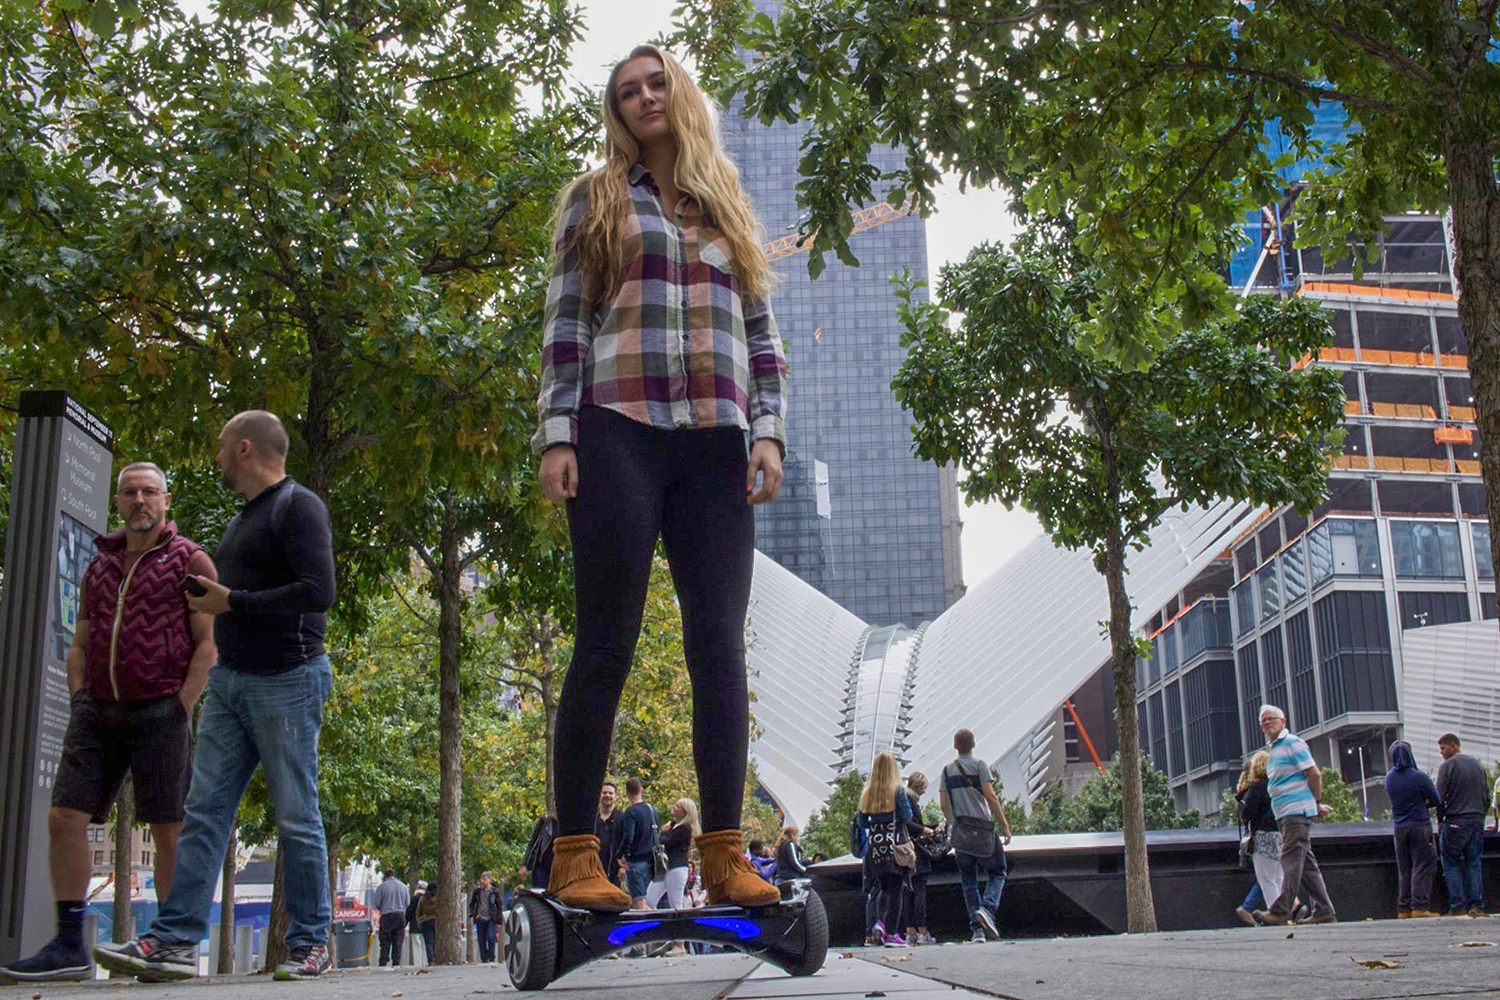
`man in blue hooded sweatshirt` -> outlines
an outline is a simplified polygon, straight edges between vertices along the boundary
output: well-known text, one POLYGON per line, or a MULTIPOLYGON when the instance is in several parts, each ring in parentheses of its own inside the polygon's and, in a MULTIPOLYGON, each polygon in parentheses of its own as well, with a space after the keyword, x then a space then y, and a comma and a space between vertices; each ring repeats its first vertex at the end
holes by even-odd
POLYGON ((1417 767, 1411 747, 1405 740, 1391 743, 1389 753, 1392 767, 1385 777, 1385 786, 1392 808, 1395 853, 1398 869, 1398 918, 1424 918, 1441 916, 1428 908, 1437 864, 1429 806, 1441 808, 1442 802, 1430 777, 1417 767))

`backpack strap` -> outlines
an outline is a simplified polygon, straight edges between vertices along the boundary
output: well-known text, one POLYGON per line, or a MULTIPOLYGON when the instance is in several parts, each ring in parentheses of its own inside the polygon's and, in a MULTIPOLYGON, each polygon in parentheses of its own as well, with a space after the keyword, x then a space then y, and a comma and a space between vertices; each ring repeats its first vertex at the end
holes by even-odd
POLYGON ((982 785, 977 775, 971 775, 967 773, 957 757, 952 765, 957 772, 957 775, 950 775, 945 767, 944 778, 945 787, 950 791, 965 787, 982 792, 982 785))

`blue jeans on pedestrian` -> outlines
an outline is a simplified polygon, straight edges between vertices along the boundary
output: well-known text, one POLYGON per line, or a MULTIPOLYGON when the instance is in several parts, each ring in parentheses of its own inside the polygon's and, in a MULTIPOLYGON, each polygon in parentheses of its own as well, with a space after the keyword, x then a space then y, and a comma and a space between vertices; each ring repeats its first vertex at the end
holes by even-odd
POLYGON ((205 937, 210 905, 240 801, 258 763, 263 767, 278 829, 284 872, 283 886, 289 925, 286 942, 289 949, 325 945, 331 912, 326 844, 318 791, 318 743, 324 704, 333 684, 330 663, 325 654, 276 674, 251 674, 220 665, 212 667, 198 724, 193 769, 170 891, 148 933, 166 944, 197 943, 205 937))
POLYGON ((488 963, 496 960, 495 950, 497 922, 492 919, 476 919, 474 923, 479 954, 479 962, 488 963))
POLYGON ((628 891, 633 900, 642 899, 646 896, 654 873, 654 860, 649 857, 644 859, 628 859, 626 872, 628 891))
POLYGON ((1446 819, 1442 824, 1442 868, 1449 895, 1449 911, 1461 911, 1483 907, 1482 866, 1481 858, 1483 847, 1483 816, 1465 815, 1446 819))
POLYGON ((998 924, 998 909, 1008 869, 1003 847, 997 836, 993 852, 987 857, 979 857, 955 850, 955 856, 967 910, 971 932, 981 929, 975 918, 975 914, 981 905, 987 908, 998 924), (978 884, 981 871, 988 877, 981 895, 978 884))
POLYGON ((1252 882, 1251 887, 1241 904, 1241 908, 1253 913, 1257 910, 1264 910, 1266 906, 1266 901, 1258 880, 1252 882))

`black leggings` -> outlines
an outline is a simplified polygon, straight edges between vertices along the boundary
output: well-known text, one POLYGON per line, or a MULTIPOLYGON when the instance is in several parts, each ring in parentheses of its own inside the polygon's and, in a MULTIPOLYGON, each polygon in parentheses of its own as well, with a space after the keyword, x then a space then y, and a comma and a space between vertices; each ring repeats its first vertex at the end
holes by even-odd
POLYGON ((573 548, 577 624, 574 654, 558 706, 554 753, 560 834, 594 833, 597 801, 612 738, 615 715, 639 634, 656 538, 663 540, 682 614, 685 659, 692 686, 694 751, 704 832, 739 827, 748 747, 748 703, 744 635, 754 557, 754 518, 745 493, 747 458, 744 432, 736 428, 659 430, 598 407, 583 407, 578 418, 578 496, 567 503, 573 548))

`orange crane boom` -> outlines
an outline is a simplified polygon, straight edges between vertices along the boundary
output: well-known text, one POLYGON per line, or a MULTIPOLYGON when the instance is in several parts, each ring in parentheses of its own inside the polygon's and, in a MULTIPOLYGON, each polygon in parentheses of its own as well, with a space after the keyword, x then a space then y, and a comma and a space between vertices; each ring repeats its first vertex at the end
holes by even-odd
MULTIPOLYGON (((914 204, 910 201, 898 207, 882 202, 852 212, 853 225, 851 231, 851 236, 905 217, 913 211, 914 204)), ((795 233, 766 242, 764 248, 768 262, 772 263, 800 253, 809 252, 813 235, 805 237, 795 233)))

